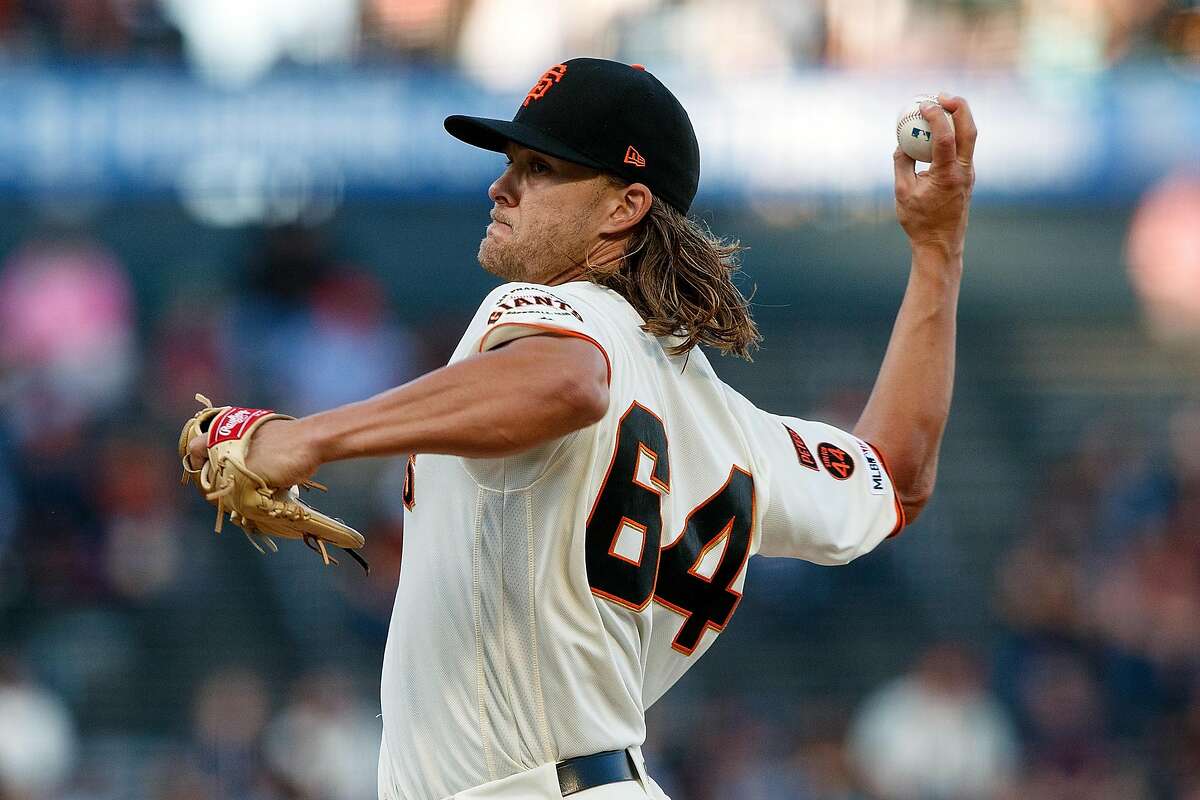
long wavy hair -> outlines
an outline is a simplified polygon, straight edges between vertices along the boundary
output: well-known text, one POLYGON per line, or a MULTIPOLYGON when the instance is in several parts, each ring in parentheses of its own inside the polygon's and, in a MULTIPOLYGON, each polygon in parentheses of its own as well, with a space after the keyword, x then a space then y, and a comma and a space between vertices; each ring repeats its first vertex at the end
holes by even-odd
POLYGON ((620 293, 644 319, 643 330, 655 336, 678 336, 684 340, 668 349, 670 355, 683 355, 699 344, 711 346, 724 353, 751 360, 751 353, 762 339, 749 311, 748 302, 732 280, 739 270, 739 255, 743 249, 738 241, 719 238, 706 227, 656 197, 622 257, 603 265, 586 264, 585 278, 620 293))

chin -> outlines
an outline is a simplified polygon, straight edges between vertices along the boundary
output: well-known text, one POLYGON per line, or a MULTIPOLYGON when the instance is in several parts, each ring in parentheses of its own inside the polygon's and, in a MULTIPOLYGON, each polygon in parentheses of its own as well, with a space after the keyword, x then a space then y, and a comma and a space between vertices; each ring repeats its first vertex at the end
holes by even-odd
POLYGON ((522 270, 501 255, 496 252, 494 246, 490 246, 486 239, 480 245, 477 258, 482 268, 488 272, 507 281, 521 281, 525 279, 522 270))

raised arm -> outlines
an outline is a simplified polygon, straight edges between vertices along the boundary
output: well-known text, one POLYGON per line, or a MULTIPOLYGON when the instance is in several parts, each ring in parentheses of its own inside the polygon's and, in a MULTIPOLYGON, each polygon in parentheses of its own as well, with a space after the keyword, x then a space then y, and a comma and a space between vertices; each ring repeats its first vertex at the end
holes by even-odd
POLYGON ((935 483, 939 448, 950 407, 954 374, 956 316, 971 191, 974 181, 973 155, 977 131, 966 100, 942 94, 938 100, 954 119, 953 130, 937 105, 928 104, 921 110, 933 133, 933 160, 930 170, 914 173, 915 162, 898 148, 894 156, 896 208, 899 221, 911 241, 912 259, 909 281, 874 388, 853 433, 876 446, 886 458, 908 520, 914 519, 930 498, 935 483))
MULTIPOLYGON (((588 342, 568 336, 539 335, 523 338, 434 371, 408 383, 365 400, 291 421, 272 421, 257 429, 252 440, 248 466, 276 486, 288 486, 310 477, 322 463, 349 458, 424 453, 438 453, 474 457, 502 457, 515 454, 598 421, 608 405, 607 363, 599 348, 588 342)), ((204 437, 196 437, 190 447, 193 464, 204 459, 204 437)))

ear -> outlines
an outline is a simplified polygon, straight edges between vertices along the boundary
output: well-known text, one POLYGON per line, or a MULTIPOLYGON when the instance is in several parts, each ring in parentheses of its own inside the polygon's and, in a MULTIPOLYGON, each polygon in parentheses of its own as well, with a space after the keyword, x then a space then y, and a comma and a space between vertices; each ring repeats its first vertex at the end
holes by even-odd
POLYGON ((601 227, 601 233, 609 235, 623 235, 636 227, 650 210, 653 200, 653 194, 645 184, 635 182, 626 186, 613 188, 608 213, 601 227))

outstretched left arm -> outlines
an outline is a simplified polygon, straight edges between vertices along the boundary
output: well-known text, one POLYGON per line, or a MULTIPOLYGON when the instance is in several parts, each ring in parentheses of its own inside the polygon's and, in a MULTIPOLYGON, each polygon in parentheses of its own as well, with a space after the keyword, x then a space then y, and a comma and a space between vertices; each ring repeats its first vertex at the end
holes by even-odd
MULTIPOLYGON (((274 486, 292 486, 311 476, 322 463, 358 457, 437 453, 479 458, 497 458, 512 455, 587 426, 603 417, 609 402, 607 360, 596 346, 573 336, 537 335, 523 338, 447 366, 368 399, 298 419, 266 422, 254 433, 246 465, 274 486)), ((197 436, 189 445, 190 460, 197 465, 206 457, 204 436, 197 436)))

